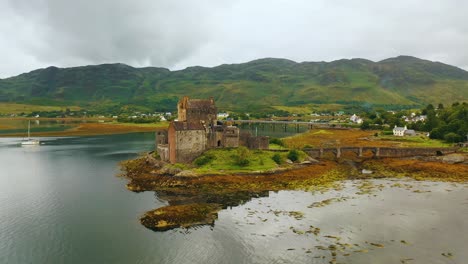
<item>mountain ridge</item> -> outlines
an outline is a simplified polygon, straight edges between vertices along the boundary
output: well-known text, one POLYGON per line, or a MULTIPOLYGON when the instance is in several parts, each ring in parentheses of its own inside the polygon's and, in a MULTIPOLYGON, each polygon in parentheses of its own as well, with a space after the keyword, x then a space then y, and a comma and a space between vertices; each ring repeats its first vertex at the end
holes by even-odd
POLYGON ((166 68, 152 66, 139 68, 120 63, 111 63, 63 68, 52 66, 32 71, 8 78, 0 79, 0 101, 51 104, 99 105, 101 107, 121 107, 125 105, 134 105, 156 110, 167 110, 174 109, 175 103, 181 96, 204 97, 214 96, 220 106, 225 109, 235 110, 256 109, 269 109, 276 105, 292 106, 310 104, 327 104, 331 103, 348 104, 368 103, 382 105, 421 105, 429 103, 445 103, 468 100, 468 72, 460 68, 439 62, 434 62, 410 56, 399 56, 376 62, 362 58, 342 59, 329 62, 296 62, 292 60, 280 58, 262 58, 243 63, 225 64, 212 67, 193 66, 180 70, 172 71, 166 68))

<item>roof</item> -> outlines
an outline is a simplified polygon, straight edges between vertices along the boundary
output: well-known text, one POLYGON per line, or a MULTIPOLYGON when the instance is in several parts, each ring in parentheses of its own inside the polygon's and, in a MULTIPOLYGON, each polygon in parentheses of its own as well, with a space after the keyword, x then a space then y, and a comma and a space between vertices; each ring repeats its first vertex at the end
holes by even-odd
POLYGON ((408 130, 404 127, 396 127, 392 130, 401 131, 403 131, 408 130))
POLYGON ((193 130, 205 130, 205 129, 204 125, 199 122, 195 122, 177 121, 170 122, 174 127, 176 131, 193 130))

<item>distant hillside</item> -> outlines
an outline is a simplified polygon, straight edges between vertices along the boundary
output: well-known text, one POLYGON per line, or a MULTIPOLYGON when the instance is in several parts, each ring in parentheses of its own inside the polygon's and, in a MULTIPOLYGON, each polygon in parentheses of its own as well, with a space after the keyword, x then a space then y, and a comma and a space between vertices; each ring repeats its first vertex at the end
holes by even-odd
POLYGON ((449 103, 468 100, 468 72, 453 66, 406 56, 402 56, 377 62, 361 59, 341 60, 330 62, 306 62, 298 63, 284 59, 267 58, 239 64, 222 65, 210 68, 202 67, 190 67, 179 72, 157 67, 136 68, 122 64, 108 64, 67 68, 51 67, 0 80, 0 102, 9 102, 54 105, 78 105, 90 107, 112 109, 126 105, 143 107, 152 110, 168 110, 175 109, 175 104, 180 97, 186 95, 199 98, 215 97, 218 106, 224 109, 239 110, 266 110, 275 105, 290 106, 304 105, 312 103, 319 104, 337 103, 341 104, 406 105, 423 105, 429 103, 449 103))

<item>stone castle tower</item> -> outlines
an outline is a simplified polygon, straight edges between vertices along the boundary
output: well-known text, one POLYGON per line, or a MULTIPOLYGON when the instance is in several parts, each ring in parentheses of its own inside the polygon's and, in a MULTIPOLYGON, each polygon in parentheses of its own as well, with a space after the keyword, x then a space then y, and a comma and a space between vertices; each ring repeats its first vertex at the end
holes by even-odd
POLYGON ((158 132, 157 151, 162 160, 174 163, 180 162, 185 163, 191 162, 206 150, 212 148, 235 147, 239 147, 239 130, 237 127, 217 124, 217 109, 213 98, 207 99, 191 99, 185 95, 177 104, 178 114, 178 120, 170 123, 167 132, 158 132))

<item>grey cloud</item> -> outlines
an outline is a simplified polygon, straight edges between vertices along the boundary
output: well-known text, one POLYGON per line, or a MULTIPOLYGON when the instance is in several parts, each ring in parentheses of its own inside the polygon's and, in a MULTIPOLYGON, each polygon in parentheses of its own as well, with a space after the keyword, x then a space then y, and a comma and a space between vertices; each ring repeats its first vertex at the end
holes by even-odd
POLYGON ((236 63, 264 57, 282 57, 300 61, 313 61, 360 57, 375 60, 379 60, 403 54, 440 61, 468 69, 468 25, 465 18, 468 2, 453 0, 415 0, 411 1, 401 0, 390 1, 300 0, 291 1, 279 0, 237 1, 195 0, 178 1, 164 0, 82 0, 78 1, 48 0, 29 1, 23 0, 8 0, 0 4, 0 54, 7 62, 0 66, 0 77, 19 73, 48 65, 69 66, 110 62, 121 62, 136 66, 160 66, 178 69, 194 65, 212 66, 224 63, 236 63))

